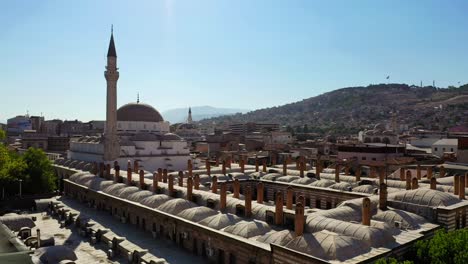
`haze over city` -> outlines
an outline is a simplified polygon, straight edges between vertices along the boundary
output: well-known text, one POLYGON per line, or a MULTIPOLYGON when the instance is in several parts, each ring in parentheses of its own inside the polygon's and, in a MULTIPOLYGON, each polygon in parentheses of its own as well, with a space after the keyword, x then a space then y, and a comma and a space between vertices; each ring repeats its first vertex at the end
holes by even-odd
POLYGON ((389 82, 430 85, 435 81, 436 86, 443 87, 467 83, 468 55, 465 51, 468 38, 468 19, 466 12, 468 5, 465 1, 451 1, 449 5, 440 1, 395 1, 387 2, 365 1, 234 1, 166 1, 83 1, 69 2, 47 1, 5 1, 0 4, 0 21, 4 28, 0 33, 0 85, 2 101, 1 122, 12 116, 29 113, 52 118, 90 120, 102 120, 105 116, 102 99, 105 94, 104 64, 106 59, 105 53, 112 23, 114 27, 121 77, 119 81, 118 106, 136 99, 138 92, 142 101, 154 105, 161 111, 174 108, 201 105, 248 109, 256 109, 294 102, 339 88, 389 82))

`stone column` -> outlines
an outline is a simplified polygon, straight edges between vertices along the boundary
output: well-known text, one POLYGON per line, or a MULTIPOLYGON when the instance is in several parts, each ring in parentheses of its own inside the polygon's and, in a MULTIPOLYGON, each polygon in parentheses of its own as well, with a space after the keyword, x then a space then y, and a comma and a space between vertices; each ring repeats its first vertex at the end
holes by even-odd
POLYGON ((259 204, 263 204, 264 196, 264 186, 263 182, 259 182, 257 185, 257 203, 259 204))

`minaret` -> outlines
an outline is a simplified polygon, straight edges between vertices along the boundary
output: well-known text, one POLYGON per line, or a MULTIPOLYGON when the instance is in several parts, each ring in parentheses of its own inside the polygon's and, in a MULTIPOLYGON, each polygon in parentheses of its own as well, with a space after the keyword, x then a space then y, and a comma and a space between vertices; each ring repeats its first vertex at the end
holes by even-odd
POLYGON ((189 124, 191 124, 193 122, 192 117, 191 107, 189 107, 188 115, 187 122, 189 124))
POLYGON ((119 157, 120 149, 117 134, 116 128, 117 124, 117 83, 119 76, 117 65, 117 58, 113 35, 113 28, 111 31, 111 36, 108 50, 106 71, 104 73, 107 83, 107 94, 106 117, 106 124, 104 134, 104 161, 111 161, 116 159, 119 157))

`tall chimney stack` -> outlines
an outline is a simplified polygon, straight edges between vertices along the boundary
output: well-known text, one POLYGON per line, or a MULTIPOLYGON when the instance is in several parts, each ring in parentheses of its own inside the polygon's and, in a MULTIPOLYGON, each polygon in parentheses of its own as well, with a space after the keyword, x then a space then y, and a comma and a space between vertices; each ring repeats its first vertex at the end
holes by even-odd
POLYGON ((453 177, 454 181, 454 195, 458 195, 459 194, 460 178, 458 175, 454 175, 453 177))
POLYGON ((129 187, 132 183, 132 170, 131 168, 127 168, 127 185, 129 185, 129 187))
POLYGON ((235 198, 239 198, 240 186, 239 181, 237 178, 234 180, 233 189, 234 190, 233 197, 235 198))
POLYGON ((400 169, 400 180, 403 181, 405 180, 405 170, 402 166, 400 169))
POLYGON ((144 175, 144 171, 142 170, 140 170, 139 173, 139 181, 140 189, 143 190, 145 189, 144 175))
POLYGON ((459 186, 460 184, 459 189, 459 199, 465 199, 465 175, 461 175, 460 177, 459 186))
POLYGON ((442 164, 440 167, 439 175, 440 173, 440 178, 446 177, 445 176, 445 168, 442 164))
POLYGON ((158 174, 155 170, 153 173, 153 192, 156 193, 158 188, 158 174))
POLYGON ((283 223, 283 193, 280 191, 278 191, 276 195, 275 212, 275 224, 278 225, 282 225, 283 223))
POLYGON ((99 176, 103 178, 106 176, 104 176, 105 174, 105 164, 101 162, 99 167, 100 171, 99 172, 99 176))
POLYGON ((259 172, 259 163, 258 158, 259 157, 255 156, 255 171, 258 172, 259 172))
POLYGON ((371 203, 369 198, 368 197, 364 197, 366 198, 363 198, 362 209, 362 224, 365 225, 370 226, 371 217, 370 215, 371 203))
POLYGON ((187 180, 187 199, 188 201, 192 201, 193 185, 193 179, 190 175, 187 180))
POLYGON ((417 179, 420 180, 421 180, 422 176, 421 178, 421 167, 419 163, 417 166, 417 179))
POLYGON ((287 161, 285 158, 283 161, 283 175, 286 176, 287 174, 287 161))
POLYGON ((172 174, 168 175, 168 184, 169 196, 173 196, 174 192, 174 178, 172 174))
POLYGON ((412 179, 412 175, 410 170, 409 170, 407 171, 406 172, 406 190, 411 190, 412 179))
POLYGON ((381 167, 379 171, 379 184, 386 183, 384 182, 385 178, 385 168, 383 167, 381 167))
POLYGON ((250 186, 247 185, 245 189, 245 201, 245 217, 250 218, 252 214, 252 195, 250 186))
POLYGON ((163 172, 162 168, 158 168, 157 172, 158 174, 158 181, 161 182, 163 181, 163 172))
POLYGON ((40 248, 41 246, 41 233, 40 229, 35 230, 37 231, 37 248, 40 248))
POLYGON ((183 181, 184 175, 183 171, 179 171, 178 174, 178 185, 181 187, 183 187, 183 181))
POLYGON ((304 207, 302 203, 298 203, 296 204, 295 213, 295 235, 298 236, 302 236, 304 231, 305 218, 304 215, 304 207))
POLYGON ((227 189, 226 182, 222 182, 221 184, 220 195, 220 209, 221 211, 225 211, 227 202, 227 189))
POLYGON ((294 195, 292 186, 288 186, 287 188, 286 207, 286 208, 290 210, 292 210, 293 200, 293 195, 294 195))
POLYGON ((431 177, 430 184, 430 189, 435 190, 436 190, 437 181, 435 177, 433 177, 432 179, 431 177))
POLYGON ((188 177, 189 175, 190 177, 193 176, 193 171, 192 173, 193 168, 192 161, 190 158, 187 162, 188 177))
POLYGON ((361 167, 359 164, 356 169, 355 175, 356 177, 356 182, 360 181, 361 179, 361 167))
MULTIPOLYGON (((127 170, 128 168, 132 169, 132 165, 131 161, 129 159, 127 162, 127 170)), ((132 171, 133 171, 134 170, 132 170, 132 171)))
POLYGON ((257 203, 259 204, 263 204, 264 196, 264 186, 263 182, 259 182, 257 185, 257 203))
POLYGON ((370 168, 370 177, 372 178, 376 178, 376 168, 372 166, 370 168))
POLYGON ((379 208, 382 210, 386 210, 387 208, 387 193, 388 195, 387 189, 387 185, 385 183, 381 183, 380 185, 379 196, 379 208))
POLYGON ((168 179, 168 173, 167 169, 163 169, 163 182, 166 183, 167 183, 168 179))
POLYGON ((345 167, 345 175, 347 175, 348 177, 349 173, 349 164, 346 164, 345 167))
POLYGON ((195 174, 194 179, 194 188, 195 190, 199 190, 200 180, 199 174, 195 174))
POLYGON ((429 180, 432 179, 433 175, 433 171, 432 166, 428 166, 427 169, 427 177, 429 180))
POLYGON ((321 170, 320 166, 321 168, 321 162, 319 158, 317 158, 316 167, 316 171, 315 175, 316 173, 316 178, 319 179, 320 179, 320 174, 321 170))
POLYGON ((117 183, 119 182, 120 174, 120 166, 118 165, 116 165, 114 169, 115 173, 114 171, 114 182, 117 183))
POLYGON ((304 162, 300 162, 300 166, 299 164, 300 168, 300 177, 303 178, 304 176, 304 166, 305 168, 304 162))
POLYGON ((106 167, 106 173, 105 178, 107 179, 111 179, 111 168, 110 164, 107 164, 106 167))
POLYGON ((222 162, 222 174, 225 175, 226 175, 226 160, 223 159, 222 162))
POLYGON ((245 173, 245 164, 244 160, 242 156, 240 156, 239 164, 241 172, 244 173, 245 173))
POLYGON ((134 160, 134 173, 138 173, 139 169, 139 164, 137 160, 134 160))
MULTIPOLYGON (((211 187, 212 193, 216 194, 217 192, 218 186, 217 181, 217 177, 215 176, 212 177, 212 182, 211 187)), ((224 165, 224 160, 223 163, 224 165)))
POLYGON ((206 170, 207 175, 211 176, 211 166, 209 158, 208 157, 205 164, 206 170))
POLYGON ((267 172, 267 160, 264 158, 262 161, 262 170, 263 172, 267 172))
POLYGON ((416 177, 412 179, 412 188, 413 190, 418 189, 418 180, 416 177))
POLYGON ((340 166, 341 165, 337 164, 335 166, 335 182, 339 183, 340 181, 340 175, 339 177, 340 170, 340 166))

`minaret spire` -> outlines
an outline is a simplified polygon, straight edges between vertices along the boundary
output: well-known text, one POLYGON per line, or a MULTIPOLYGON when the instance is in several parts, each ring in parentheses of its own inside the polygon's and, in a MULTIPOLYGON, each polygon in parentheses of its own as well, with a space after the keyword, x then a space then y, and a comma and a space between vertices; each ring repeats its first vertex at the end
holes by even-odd
POLYGON ((139 97, 139 93, 137 93, 137 103, 139 103, 140 102, 139 97))
POLYGON ((117 133, 117 82, 119 78, 119 74, 117 66, 117 58, 114 41, 113 34, 113 25, 111 28, 111 37, 108 51, 106 71, 104 73, 107 82, 106 115, 106 122, 104 136, 104 161, 111 161, 115 160, 119 157, 120 153, 120 147, 118 138, 117 133))
POLYGON ((188 124, 189 122, 189 124, 193 122, 192 117, 191 107, 189 107, 188 115, 187 122, 188 124))

